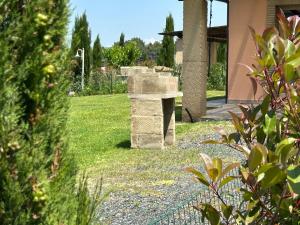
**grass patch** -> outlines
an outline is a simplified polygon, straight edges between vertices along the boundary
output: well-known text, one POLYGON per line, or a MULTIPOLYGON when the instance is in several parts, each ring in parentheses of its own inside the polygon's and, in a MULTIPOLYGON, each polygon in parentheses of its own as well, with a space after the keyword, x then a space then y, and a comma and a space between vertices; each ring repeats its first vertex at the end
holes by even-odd
MULTIPOLYGON (((87 170, 92 178, 96 179, 100 177, 104 177, 104 183, 116 190, 125 190, 147 193, 151 193, 153 186, 162 185, 172 185, 184 172, 177 169, 199 163, 199 150, 181 151, 175 148, 170 148, 162 151, 158 150, 146 150, 130 149, 130 103, 127 95, 118 95, 108 96, 75 97, 71 99, 71 106, 68 127, 70 134, 70 149, 79 165, 82 170, 87 170)), ((213 132, 213 127, 218 126, 228 126, 229 122, 202 122, 193 124, 185 123, 177 123, 176 132, 178 139, 187 135, 192 135, 207 134, 213 132)), ((209 91, 208 96, 213 96, 209 91)), ((216 94, 222 94, 219 92, 213 92, 216 94)))

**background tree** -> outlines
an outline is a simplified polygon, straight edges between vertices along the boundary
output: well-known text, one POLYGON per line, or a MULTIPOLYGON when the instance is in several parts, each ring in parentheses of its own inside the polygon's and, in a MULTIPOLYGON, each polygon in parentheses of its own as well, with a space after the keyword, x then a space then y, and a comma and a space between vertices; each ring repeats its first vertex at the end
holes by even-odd
POLYGON ((132 41, 134 42, 128 42, 122 47, 118 45, 115 45, 105 50, 105 57, 108 65, 115 67, 113 68, 118 68, 122 66, 132 66, 136 64, 141 55, 141 53, 138 47, 137 46, 136 42, 132 41))
POLYGON ((225 43, 220 43, 219 47, 218 45, 217 54, 217 61, 218 63, 222 63, 224 65, 228 64, 227 63, 227 44, 225 43))
POLYGON ((138 49, 140 50, 141 54, 140 58, 137 60, 140 62, 145 61, 147 58, 146 46, 144 41, 141 38, 135 37, 126 42, 135 42, 137 46, 138 49))
MULTIPOLYGON (((75 18, 75 23, 72 35, 71 49, 70 52, 72 58, 76 55, 78 49, 80 49, 84 48, 85 50, 85 81, 86 83, 89 79, 90 72, 91 66, 91 33, 87 19, 86 13, 84 13, 84 14, 80 16, 75 18)), ((80 82, 81 76, 81 59, 76 59, 75 63, 73 65, 72 70, 74 78, 73 82, 80 82)))
POLYGON ((57 1, 47 0, 26 1, 12 0, 3 0, 0 5, 1 18, 0 25, 0 144, 0 224, 87 224, 90 213, 90 201, 86 192, 86 183, 80 184, 81 190, 76 196, 76 166, 71 156, 67 153, 66 128, 68 101, 66 94, 68 86, 66 49, 64 43, 64 38, 67 32, 68 10, 68 0, 57 1), (78 202, 79 196, 82 201, 78 202))
POLYGON ((121 33, 119 41, 119 46, 124 47, 125 43, 125 34, 123 33, 121 33))
POLYGON ((96 69, 101 67, 102 63, 102 49, 100 41, 99 35, 97 35, 96 40, 94 42, 92 52, 92 65, 93 69, 96 69))
MULTIPOLYGON (((173 37, 165 34, 162 43, 162 47, 159 54, 158 61, 158 65, 169 67, 173 67, 174 65, 175 46, 173 37)), ((166 19, 166 27, 164 31, 166 33, 173 32, 174 30, 174 21, 172 15, 170 14, 166 19)))
POLYGON ((157 41, 156 42, 147 44, 146 46, 146 50, 147 58, 151 60, 158 61, 159 54, 162 47, 162 46, 161 42, 157 41))

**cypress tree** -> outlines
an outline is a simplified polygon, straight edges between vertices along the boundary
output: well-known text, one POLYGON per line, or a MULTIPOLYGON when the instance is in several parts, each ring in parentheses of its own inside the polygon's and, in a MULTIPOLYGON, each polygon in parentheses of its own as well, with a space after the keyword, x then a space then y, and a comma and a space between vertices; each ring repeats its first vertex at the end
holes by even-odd
POLYGON ((119 41, 119 46, 124 47, 125 43, 125 34, 123 33, 121 33, 119 41))
MULTIPOLYGON (((158 61, 158 65, 169 67, 173 67, 174 65, 174 60, 175 48, 174 39, 173 37, 168 35, 164 35, 162 43, 162 47, 159 54, 158 61)), ((165 33, 169 33, 174 31, 174 21, 172 15, 170 14, 166 19, 166 26, 164 31, 165 33)))
POLYGON ((99 35, 97 35, 96 40, 94 42, 92 52, 92 67, 95 69, 100 68, 102 64, 102 49, 100 41, 99 35))
MULTIPOLYGON (((85 80, 85 84, 89 79, 91 67, 91 33, 87 19, 86 13, 84 13, 84 14, 80 16, 75 18, 75 22, 72 37, 70 56, 73 57, 75 56, 78 50, 84 48, 85 52, 85 68, 84 72, 85 80)), ((82 67, 81 59, 75 59, 77 60, 75 65, 73 66, 72 70, 74 78, 74 82, 79 82, 81 79, 81 65, 82 67)))
MULTIPOLYGON (((66 62, 66 50, 64 42, 68 17, 68 0, 38 0, 34 1, 2 0, 0 7, 1 16, 0 23, 0 224, 16 224, 20 225, 31 224, 80 224, 82 216, 75 216, 86 210, 79 207, 86 206, 88 201, 78 203, 76 193, 75 181, 76 168, 71 157, 67 154, 66 127, 68 100, 66 93, 68 88, 66 62)), ((78 194, 86 196, 85 189, 78 194)))

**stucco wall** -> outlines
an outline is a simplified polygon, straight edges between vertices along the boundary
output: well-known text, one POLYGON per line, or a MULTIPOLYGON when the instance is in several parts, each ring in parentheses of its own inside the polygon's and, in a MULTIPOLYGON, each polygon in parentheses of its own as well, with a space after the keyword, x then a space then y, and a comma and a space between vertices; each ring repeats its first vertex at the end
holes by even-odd
POLYGON ((180 66, 183 62, 183 40, 178 38, 178 40, 177 38, 175 45, 176 43, 175 61, 175 62, 178 66, 180 63, 180 66))
POLYGON ((245 102, 251 100, 258 100, 263 96, 263 91, 259 86, 256 96, 254 96, 253 85, 249 77, 247 76, 248 70, 245 66, 240 64, 252 65, 254 62, 255 51, 253 41, 250 34, 248 26, 252 26, 256 31, 261 33, 266 26, 267 4, 267 0, 231 0, 229 4, 229 56, 228 67, 229 65, 228 74, 228 101, 230 102, 234 101, 241 102, 245 102))
POLYGON ((254 96, 253 86, 250 78, 246 76, 249 70, 240 64, 252 65, 255 61, 255 53, 253 41, 249 31, 248 26, 253 27, 257 32, 262 33, 265 28, 275 24, 276 14, 276 7, 285 6, 289 5, 295 7, 300 5, 300 0, 231 0, 229 3, 229 58, 228 66, 229 64, 228 75, 228 102, 246 102, 250 100, 261 100, 264 93, 261 87, 258 85, 258 90, 256 96, 254 96))

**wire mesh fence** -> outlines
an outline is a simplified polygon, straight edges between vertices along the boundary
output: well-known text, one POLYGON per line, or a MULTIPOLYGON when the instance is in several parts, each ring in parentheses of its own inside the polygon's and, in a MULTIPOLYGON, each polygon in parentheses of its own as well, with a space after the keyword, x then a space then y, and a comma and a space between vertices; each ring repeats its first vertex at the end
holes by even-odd
MULTIPOLYGON (((208 203, 216 207, 222 206, 220 201, 207 187, 200 192, 182 202, 174 208, 170 209, 153 220, 148 223, 148 225, 205 225, 210 223, 202 217, 201 212, 194 208, 201 203, 208 203)), ((221 188, 221 193, 222 197, 227 205, 232 205, 238 208, 244 207, 242 204, 242 197, 238 189, 242 187, 242 182, 238 179, 236 179, 221 188)), ((229 176, 238 176, 238 170, 236 169, 229 173, 229 176)))

